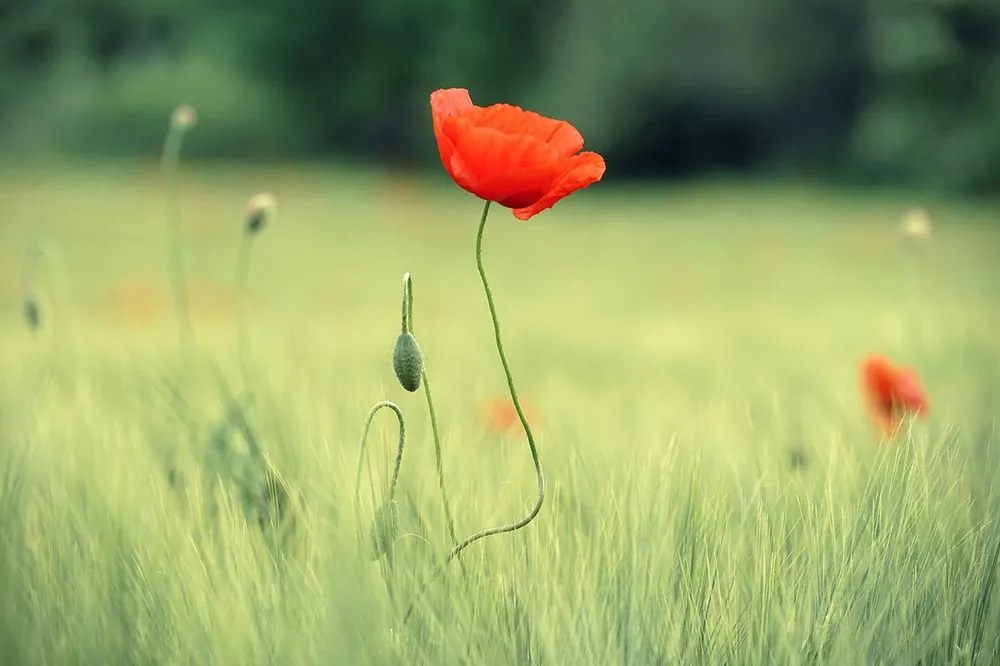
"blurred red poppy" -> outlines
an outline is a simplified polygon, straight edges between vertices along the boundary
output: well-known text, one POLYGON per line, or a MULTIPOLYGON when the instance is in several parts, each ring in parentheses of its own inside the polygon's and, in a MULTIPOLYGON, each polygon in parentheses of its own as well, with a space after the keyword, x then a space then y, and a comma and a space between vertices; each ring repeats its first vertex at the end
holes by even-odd
POLYGON ((861 368, 862 388, 867 407, 877 427, 887 436, 894 435, 907 412, 924 418, 929 410, 929 404, 925 393, 914 371, 910 369, 896 367, 886 358, 879 356, 870 356, 863 361, 861 368))
POLYGON ((506 104, 481 107, 474 105, 466 88, 436 90, 430 97, 433 127, 444 169, 459 186, 481 198, 511 208, 516 219, 526 220, 574 192, 600 180, 606 170, 603 158, 595 152, 582 152, 583 138, 572 125, 506 104))
MULTIPOLYGON (((485 405, 484 414, 487 427, 490 431, 501 434, 513 431, 521 427, 520 420, 511 399, 506 396, 497 396, 490 399, 485 405)), ((536 425, 536 419, 535 412, 532 406, 521 399, 521 405, 529 424, 533 429, 536 425)))

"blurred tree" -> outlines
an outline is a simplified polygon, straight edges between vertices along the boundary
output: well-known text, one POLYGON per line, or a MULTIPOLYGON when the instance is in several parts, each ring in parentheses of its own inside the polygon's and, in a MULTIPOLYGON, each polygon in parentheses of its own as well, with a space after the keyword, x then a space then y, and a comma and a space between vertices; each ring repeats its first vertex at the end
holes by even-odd
POLYGON ((860 118, 854 134, 853 154, 864 173, 878 177, 900 179, 941 187, 1000 191, 1000 3, 996 0, 869 0, 867 37, 873 77, 868 91, 869 105, 860 118))
POLYGON ((337 152, 393 160, 434 159, 427 107, 428 92, 442 86, 467 86, 479 104, 506 99, 573 122, 611 163, 611 175, 682 174, 710 170, 793 168, 815 174, 899 180, 951 188, 1000 189, 1000 0, 759 0, 735 4, 726 0, 511 0, 493 3, 467 0, 0 0, 0 116, 5 150, 14 144, 84 151, 155 152, 169 110, 182 100, 198 105, 206 122, 191 139, 191 152, 232 156, 337 152))
POLYGON ((750 3, 732 3, 721 0, 635 0, 626 12, 604 0, 573 0, 564 19, 548 41, 551 65, 539 88, 540 105, 560 115, 576 119, 587 136, 594 139, 621 173, 679 173, 707 168, 745 168, 776 159, 825 164, 837 158, 842 140, 857 113, 862 83, 865 79, 863 0, 766 0, 750 3))
POLYGON ((293 98, 297 117, 308 126, 315 150, 345 149, 364 155, 402 156, 413 153, 414 144, 424 141, 428 119, 428 93, 436 87, 469 85, 480 96, 496 98, 512 96, 542 67, 539 55, 542 32, 555 8, 552 0, 512 0, 502 3, 486 3, 475 0, 368 0, 364 2, 332 2, 328 0, 255 0, 248 11, 246 2, 234 3, 233 10, 243 13, 249 65, 293 98))

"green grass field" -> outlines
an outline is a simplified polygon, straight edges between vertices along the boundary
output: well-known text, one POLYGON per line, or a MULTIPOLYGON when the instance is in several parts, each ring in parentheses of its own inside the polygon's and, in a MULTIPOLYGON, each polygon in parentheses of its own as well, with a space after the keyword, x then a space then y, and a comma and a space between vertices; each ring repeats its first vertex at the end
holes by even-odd
POLYGON ((389 359, 399 327, 401 275, 415 276, 415 323, 441 423, 445 474, 460 537, 523 516, 533 500, 534 477, 523 435, 490 430, 483 406, 506 391, 472 251, 481 204, 439 175, 424 179, 331 167, 242 168, 207 164, 185 170, 182 188, 186 261, 196 345, 182 355, 170 296, 163 187, 156 165, 101 164, 0 170, 0 651, 4 663, 350 664, 997 663, 1000 658, 1000 443, 995 429, 1000 398, 1000 205, 793 184, 596 185, 525 224, 495 207, 486 231, 485 256, 519 393, 532 407, 549 493, 538 519, 520 532, 478 541, 417 597, 417 591, 449 548, 424 397, 399 388, 389 359), (858 395, 857 364, 873 351, 915 367, 928 391, 932 412, 892 444, 881 444, 858 395), (398 432, 390 412, 379 413, 372 428, 359 523, 352 505, 359 436, 368 408, 385 398, 401 405, 408 435, 399 483, 400 531, 389 558, 370 561, 366 535, 387 483, 398 432), (236 347, 238 302, 234 274, 244 202, 259 189, 275 192, 279 214, 253 243, 245 387, 236 347), (39 275, 41 329, 32 335, 21 316, 24 253, 39 241, 49 261, 39 275), (898 231, 901 213, 916 203, 933 213, 934 235, 920 247, 907 246, 898 231), (254 443, 283 481, 280 507, 257 501, 269 484, 254 443))

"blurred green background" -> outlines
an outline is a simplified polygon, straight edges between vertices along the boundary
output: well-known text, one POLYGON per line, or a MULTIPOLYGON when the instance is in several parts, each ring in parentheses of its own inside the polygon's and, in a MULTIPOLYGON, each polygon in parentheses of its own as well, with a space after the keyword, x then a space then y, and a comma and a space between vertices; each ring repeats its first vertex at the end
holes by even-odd
POLYGON ((428 127, 427 94, 436 87, 467 86, 478 103, 509 101, 572 121, 609 161, 609 177, 687 176, 721 172, 803 174, 843 181, 887 182, 959 192, 1000 191, 1000 2, 993 0, 766 0, 736 3, 713 0, 632 0, 618 4, 602 0, 419 0, 3 0, 0 9, 0 149, 9 158, 51 154, 155 156, 170 110, 181 101, 195 104, 204 120, 185 148, 193 156, 250 159, 348 158, 406 167, 430 164, 435 156, 428 127))

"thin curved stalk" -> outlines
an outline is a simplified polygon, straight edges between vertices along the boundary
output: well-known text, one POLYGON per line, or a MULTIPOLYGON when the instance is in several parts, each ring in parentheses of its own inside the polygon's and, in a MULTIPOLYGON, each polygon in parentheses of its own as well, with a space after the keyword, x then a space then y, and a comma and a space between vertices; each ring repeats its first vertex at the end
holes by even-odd
POLYGON ((162 159, 162 166, 166 181, 166 199, 168 223, 168 244, 170 276, 178 322, 179 343, 183 349, 187 348, 191 326, 188 302, 184 279, 184 272, 178 178, 180 156, 185 130, 171 123, 164 144, 162 159))
POLYGON ((248 348, 249 306, 249 269, 252 240, 250 234, 244 232, 241 237, 236 266, 237 296, 237 350, 243 382, 244 390, 248 389, 248 365, 247 356, 248 348))
POLYGON ((360 442, 359 453, 354 494, 354 508, 357 515, 360 499, 360 484, 367 438, 373 419, 377 412, 384 408, 392 410, 396 416, 399 426, 399 435, 396 456, 390 482, 389 492, 388 496, 390 500, 394 499, 403 453, 405 441, 405 422, 400 408, 394 403, 390 401, 382 401, 373 406, 366 418, 360 442))

